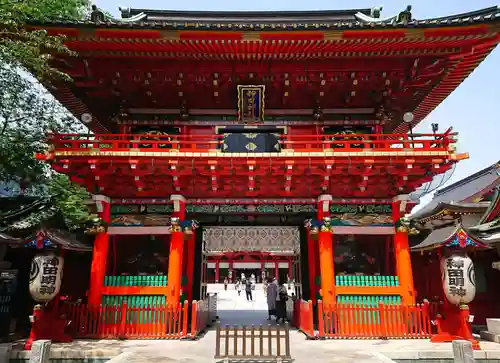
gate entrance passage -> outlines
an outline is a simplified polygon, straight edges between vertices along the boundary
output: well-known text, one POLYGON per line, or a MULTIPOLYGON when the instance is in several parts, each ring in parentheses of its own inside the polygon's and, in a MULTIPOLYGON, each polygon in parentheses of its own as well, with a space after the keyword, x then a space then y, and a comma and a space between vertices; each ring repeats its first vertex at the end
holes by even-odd
MULTIPOLYGON (((293 308, 292 300, 301 297, 301 290, 302 272, 300 268, 300 232, 298 226, 208 226, 203 228, 203 276, 201 289, 206 293, 217 292, 218 300, 218 314, 221 324, 244 325, 274 324, 279 314, 274 311, 270 321, 268 301, 271 301, 271 307, 275 310, 277 296, 267 294, 266 284, 276 278, 278 284, 286 291, 290 315, 293 308), (243 281, 249 281, 251 285, 246 285, 243 281)), ((286 307, 281 315, 287 315, 286 307)))

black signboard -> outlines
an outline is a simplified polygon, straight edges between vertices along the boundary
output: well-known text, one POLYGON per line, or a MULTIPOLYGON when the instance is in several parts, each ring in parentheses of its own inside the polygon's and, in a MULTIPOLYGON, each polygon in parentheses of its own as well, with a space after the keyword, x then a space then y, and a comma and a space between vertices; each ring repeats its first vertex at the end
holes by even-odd
POLYGON ((4 341, 8 340, 9 335, 10 331, 11 321, 13 317, 13 313, 14 301, 16 295, 17 285, 17 280, 18 270, 0 270, 0 341, 4 341))

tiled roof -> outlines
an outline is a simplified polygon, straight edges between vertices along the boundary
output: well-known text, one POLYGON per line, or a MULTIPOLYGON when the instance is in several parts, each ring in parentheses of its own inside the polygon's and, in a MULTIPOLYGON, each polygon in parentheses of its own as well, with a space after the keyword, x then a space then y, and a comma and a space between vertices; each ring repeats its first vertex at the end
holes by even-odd
POLYGON ((489 207, 481 219, 480 223, 485 223, 497 220, 497 222, 500 217, 500 185, 497 185, 492 199, 489 207))
POLYGON ((487 209, 490 204, 489 202, 480 202, 476 203, 462 202, 440 202, 436 204, 432 204, 431 208, 427 208, 427 206, 412 215, 410 218, 419 220, 436 214, 444 210, 452 211, 458 213, 484 213, 487 209))
POLYGON ((47 221, 56 215, 56 209, 52 204, 49 199, 33 197, 17 196, 19 197, 4 197, 0 198, 0 232, 19 232, 32 229, 37 227, 42 223, 47 221))
POLYGON ((413 251, 420 251, 432 249, 440 247, 449 242, 458 233, 466 233, 468 238, 473 242, 480 245, 475 247, 486 248, 493 241, 488 241, 476 235, 474 235, 464 228, 463 224, 457 223, 432 230, 423 241, 416 245, 410 248, 413 251))
POLYGON ((465 26, 473 24, 500 21, 500 8, 495 6, 476 11, 444 17, 420 20, 413 19, 408 22, 401 22, 390 20, 397 18, 398 14, 384 21, 377 19, 373 21, 360 20, 355 14, 361 14, 368 19, 370 12, 367 8, 358 10, 285 12, 276 11, 264 12, 211 12, 199 11, 195 12, 183 11, 167 11, 140 9, 129 9, 129 15, 137 17, 137 22, 132 18, 113 19, 107 18, 102 21, 70 21, 64 20, 47 23, 34 22, 33 25, 69 26, 110 28, 149 29, 189 29, 204 30, 208 29, 221 30, 276 30, 283 29, 290 30, 351 29, 416 28, 430 28, 446 26, 465 26))
MULTIPOLYGON (((439 211, 446 205, 451 205, 458 206, 460 202, 468 201, 472 197, 481 193, 485 193, 493 189, 496 185, 500 184, 500 163, 497 163, 437 191, 431 201, 425 206, 410 217, 413 219, 423 218, 439 211)), ((471 202, 466 203, 470 204, 471 202)))
POLYGON ((453 225, 444 227, 437 229, 433 230, 423 241, 416 245, 411 248, 412 251, 430 249, 434 248, 436 246, 441 245, 445 241, 451 238, 458 230, 460 227, 454 224, 453 225))
POLYGON ((46 236, 54 243, 67 250, 84 251, 90 251, 92 238, 82 233, 78 234, 70 233, 66 230, 57 227, 65 227, 61 220, 61 216, 49 198, 18 196, 16 197, 0 197, 0 243, 23 245, 27 242, 34 239, 37 231, 43 230, 46 236))

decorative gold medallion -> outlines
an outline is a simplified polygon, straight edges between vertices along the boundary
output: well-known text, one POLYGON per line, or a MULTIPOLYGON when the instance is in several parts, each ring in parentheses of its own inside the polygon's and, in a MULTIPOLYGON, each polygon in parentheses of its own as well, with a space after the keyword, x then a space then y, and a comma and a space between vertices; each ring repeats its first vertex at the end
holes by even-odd
POLYGON ((252 143, 248 143, 245 147, 247 150, 251 151, 255 151, 257 149, 257 145, 256 144, 251 142, 252 143))

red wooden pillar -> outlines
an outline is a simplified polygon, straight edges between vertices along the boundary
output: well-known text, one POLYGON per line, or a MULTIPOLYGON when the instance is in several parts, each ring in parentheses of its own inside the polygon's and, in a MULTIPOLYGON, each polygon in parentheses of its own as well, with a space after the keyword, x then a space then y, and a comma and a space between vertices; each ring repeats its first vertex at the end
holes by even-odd
POLYGON ((290 280, 294 279, 293 278, 292 265, 292 258, 290 257, 288 257, 288 275, 290 280))
MULTIPOLYGON (((188 301, 192 301, 193 289, 194 252, 195 237, 194 232, 187 240, 185 244, 184 240, 185 236, 183 231, 172 231, 170 244, 169 267, 168 271, 169 303, 179 303, 182 278, 182 271, 184 252, 184 248, 186 248, 186 264, 187 282, 186 291, 188 301)), ((185 198, 180 195, 171 195, 170 199, 173 204, 173 210, 172 217, 178 217, 180 222, 185 220, 185 198)))
POLYGON ((331 232, 322 232, 320 231, 318 236, 320 260, 321 278, 321 294, 323 302, 326 306, 332 306, 335 302, 335 277, 334 270, 333 247, 333 236, 331 232))
MULTIPOLYGON (((394 252, 396 267, 396 271, 401 287, 401 295, 403 304, 410 305, 415 304, 415 294, 410 253, 409 248, 408 233, 395 231, 394 240, 394 252)), ((392 205, 393 219, 395 224, 401 217, 405 216, 406 208, 406 200, 400 197, 396 198, 392 205)))
POLYGON ((275 260, 275 277, 279 284, 280 283, 282 282, 280 281, 279 280, 279 262, 275 260))
MULTIPOLYGON (((334 261, 333 234, 331 231, 325 232, 320 231, 318 237, 319 262, 319 266, 321 277, 321 295, 323 302, 326 306, 332 305, 336 302, 335 297, 335 284, 334 261)), ((318 220, 322 221, 324 217, 330 217, 330 204, 332 200, 332 195, 321 195, 318 199, 318 220)))
MULTIPOLYGON (((181 286, 182 270, 182 260, 184 244, 184 232, 180 230, 174 230, 171 232, 170 253, 169 257, 168 280, 168 294, 167 298, 169 304, 179 304, 181 286)), ((173 229, 178 228, 173 225, 173 229)))
POLYGON ((310 234, 310 230, 308 228, 307 233, 308 256, 309 272, 310 298, 310 300, 316 305, 316 294, 317 290, 316 281, 316 276, 317 272, 316 267, 316 255, 315 257, 316 251, 315 246, 316 240, 315 242, 310 234))
POLYGON ((187 241, 186 246, 188 250, 187 257, 187 269, 186 273, 187 277, 187 297, 188 301, 192 301, 193 297, 193 279, 195 252, 195 239, 196 237, 194 231, 189 237, 187 241))
MULTIPOLYGON (((91 269, 90 284, 88 300, 90 306, 96 307, 101 304, 104 285, 104 280, 107 270, 107 260, 109 248, 109 236, 107 232, 101 232, 96 234, 94 243, 91 269)), ((100 217, 104 222, 109 223, 110 221, 110 199, 101 195, 94 195, 93 199, 96 203, 98 212, 100 217)))
POLYGON ((215 282, 218 283, 220 278, 220 261, 218 260, 216 260, 215 265, 215 282))

